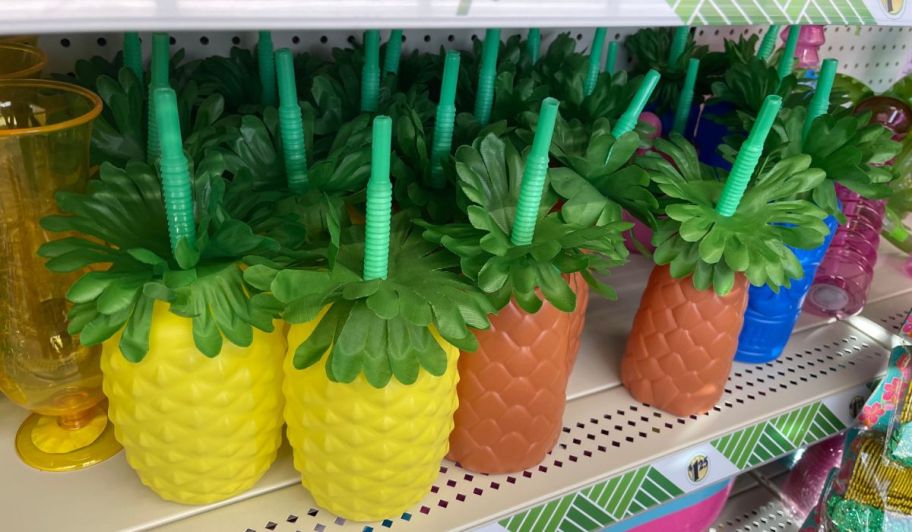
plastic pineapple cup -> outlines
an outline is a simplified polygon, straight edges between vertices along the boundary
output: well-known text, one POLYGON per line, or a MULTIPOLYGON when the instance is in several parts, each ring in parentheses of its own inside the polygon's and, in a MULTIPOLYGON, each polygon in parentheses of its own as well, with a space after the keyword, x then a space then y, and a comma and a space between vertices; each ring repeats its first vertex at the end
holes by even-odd
POLYGON ((367 186, 366 225, 349 226, 325 264, 308 267, 280 269, 265 265, 251 267, 244 275, 254 286, 272 291, 290 324, 283 390, 286 398, 285 416, 296 468, 302 473, 302 483, 321 506, 347 519, 367 522, 398 515, 426 495, 446 454, 456 406, 457 362, 460 348, 473 350, 477 345, 467 326, 487 328, 486 315, 493 310, 482 294, 455 272, 459 259, 423 238, 408 222, 413 213, 404 212, 391 219, 392 188, 389 177, 391 133, 391 119, 382 115, 373 120, 371 176, 367 186))
POLYGON ((58 82, 31 80, 0 81, 0 102, 4 103, 0 128, 0 250, 3 256, 0 270, 0 390, 12 400, 35 413, 22 425, 16 439, 17 451, 25 463, 43 470, 60 471, 79 469, 107 459, 119 450, 104 412, 99 363, 100 348, 81 346, 76 336, 68 333, 66 289, 77 276, 57 276, 47 271, 36 251, 49 237, 39 226, 39 219, 55 212, 54 194, 63 191, 82 192, 89 172, 88 154, 92 123, 102 109, 100 98, 83 88, 58 82))
POLYGON ((753 284, 781 285, 801 275, 800 265, 780 239, 796 230, 780 224, 783 216, 814 235, 807 244, 817 246, 827 233, 823 211, 804 201, 786 201, 776 206, 776 200, 791 199, 792 187, 803 193, 823 181, 823 171, 808 168, 810 158, 803 155, 784 160, 757 178, 757 183, 745 196, 745 190, 782 100, 778 96, 767 97, 753 129, 741 149, 720 196, 717 187, 713 193, 702 179, 694 150, 680 136, 672 139, 684 155, 675 158, 674 166, 655 154, 642 161, 653 173, 653 179, 670 198, 683 201, 670 204, 656 234, 656 266, 649 279, 631 330, 621 366, 621 381, 637 400, 682 417, 707 411, 720 399, 731 367, 747 301, 748 279, 753 284), (762 246, 776 257, 767 260, 754 251, 762 246))
POLYGON ((62 272, 79 263, 111 263, 109 268, 84 274, 66 294, 75 305, 70 313, 71 327, 80 330, 83 345, 102 344, 102 367, 110 417, 130 464, 143 483, 164 499, 187 504, 205 504, 229 498, 251 488, 273 462, 282 437, 281 359, 286 345, 282 330, 273 330, 271 317, 260 319, 250 313, 247 301, 252 289, 244 285, 237 259, 276 246, 225 215, 220 204, 225 188, 217 160, 201 162, 192 179, 181 146, 175 96, 171 89, 159 89, 154 95, 161 151, 161 181, 147 165, 135 161, 122 170, 109 165, 102 166, 99 180, 92 182, 86 195, 57 195, 61 210, 72 215, 45 218, 42 225, 54 231, 78 229, 93 240, 72 238, 54 241, 41 248, 42 254, 51 258, 49 267, 62 272), (199 206, 199 236, 194 212, 192 187, 209 202, 199 206), (109 217, 100 220, 99 210, 109 217))
POLYGON ((593 264, 617 263, 624 256, 621 235, 620 208, 603 216, 598 212, 586 223, 570 223, 564 218, 578 212, 569 202, 558 212, 550 212, 557 198, 551 193, 543 200, 548 164, 548 152, 559 103, 550 97, 543 102, 532 146, 525 161, 512 145, 491 134, 457 150, 456 157, 460 186, 471 203, 467 210, 470 224, 426 225, 425 237, 441 243, 462 257, 463 270, 489 296, 499 310, 491 319, 491 329, 477 333, 479 347, 476 353, 464 353, 460 360, 459 407, 456 416, 449 457, 464 468, 489 474, 521 470, 540 462, 556 443, 562 424, 567 384, 579 340, 582 317, 574 313, 575 307, 586 298, 575 295, 582 277, 594 283, 590 270, 593 264))

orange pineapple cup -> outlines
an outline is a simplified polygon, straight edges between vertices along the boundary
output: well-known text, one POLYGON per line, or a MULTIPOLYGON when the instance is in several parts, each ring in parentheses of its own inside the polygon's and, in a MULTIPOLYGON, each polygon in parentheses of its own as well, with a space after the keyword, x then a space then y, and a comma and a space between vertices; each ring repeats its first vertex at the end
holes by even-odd
POLYGON ((802 154, 765 165, 748 191, 748 187, 782 100, 777 96, 768 96, 724 183, 705 173, 697 161, 696 150, 680 134, 656 141, 657 153, 648 155, 637 163, 648 171, 651 179, 667 197, 666 217, 659 221, 654 239, 656 264, 641 300, 621 364, 622 383, 636 399, 680 417, 706 412, 720 399, 731 368, 747 302, 748 283, 778 288, 804 276, 799 262, 787 245, 807 249, 821 244, 828 231, 823 221, 826 213, 809 202, 793 199, 818 187, 824 180, 824 171, 810 167, 811 158, 802 154))
POLYGON ((545 185, 548 172, 548 150, 557 113, 557 101, 548 97, 543 103, 532 147, 525 161, 513 144, 490 134, 456 150, 457 183, 469 201, 465 222, 436 226, 424 222, 425 238, 440 243, 460 256, 463 273, 478 284, 499 311, 490 318, 491 329, 475 333, 480 348, 459 358, 458 404, 448 457, 468 469, 490 474, 516 471, 537 465, 556 443, 562 425, 567 383, 581 332, 589 286, 610 297, 614 291, 596 280, 593 273, 621 263, 627 255, 621 232, 631 225, 620 220, 620 209, 594 211, 565 206, 559 212, 552 209, 558 198, 545 185))

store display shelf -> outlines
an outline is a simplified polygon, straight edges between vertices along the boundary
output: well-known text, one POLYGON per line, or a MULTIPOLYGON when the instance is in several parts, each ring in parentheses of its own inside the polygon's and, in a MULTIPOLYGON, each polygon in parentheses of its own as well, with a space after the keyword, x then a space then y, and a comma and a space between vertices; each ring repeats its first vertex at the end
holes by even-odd
POLYGON ((718 519, 717 524, 710 529, 711 532, 793 532, 798 530, 800 523, 795 522, 781 501, 772 493, 760 484, 755 484, 751 488, 732 496, 718 519))
POLYGON ((6 7, 2 32, 78 32, 112 30, 289 29, 315 29, 379 27, 466 28, 501 27, 608 26, 734 25, 779 23, 912 25, 912 12, 902 3, 873 0, 843 0, 839 2, 806 0, 783 2, 716 0, 712 2, 692 2, 681 0, 617 0, 609 2, 594 0, 316 0, 301 3, 287 0, 262 0, 258 2, 239 2, 227 0, 71 0, 65 3, 54 0, 33 0, 6 7))
MULTIPOLYGON (((277 462, 254 489, 237 498, 211 506, 192 507, 163 502, 139 483, 122 456, 82 472, 56 474, 33 471, 19 462, 10 443, 25 412, 0 400, 0 440, 8 443, 0 452, 0 471, 4 472, 0 490, 0 509, 11 529, 122 530, 162 526, 171 531, 192 530, 437 530, 479 527, 494 530, 552 530, 562 527, 592 529, 625 519, 657 504, 750 469, 842 430, 851 423, 852 409, 866 393, 867 386, 882 370, 886 355, 885 345, 846 322, 805 316, 780 360, 759 366, 736 364, 721 402, 706 415, 676 418, 633 400, 620 384, 618 364, 650 266, 646 260, 636 256, 628 265, 615 271, 609 279, 619 291, 619 301, 592 299, 578 362, 570 382, 564 428, 558 445, 539 467, 511 475, 472 474, 447 461, 429 496, 406 513, 377 524, 350 523, 319 508, 300 485, 288 449, 284 447, 277 462), (92 520, 72 519, 73 515, 93 515, 92 520)), ((896 309, 912 307, 912 292, 894 293, 869 306, 864 315, 871 322, 889 326, 896 309)))

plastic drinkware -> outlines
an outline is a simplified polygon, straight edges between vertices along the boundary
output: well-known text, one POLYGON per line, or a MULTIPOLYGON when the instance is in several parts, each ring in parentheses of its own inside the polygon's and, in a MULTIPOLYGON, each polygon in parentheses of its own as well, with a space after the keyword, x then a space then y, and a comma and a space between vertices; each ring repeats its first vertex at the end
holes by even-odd
POLYGON ((766 286, 749 288, 749 298, 743 327, 739 336, 738 347, 735 360, 739 362, 761 364, 775 360, 782 352, 789 339, 800 314, 803 303, 818 269, 834 237, 838 224, 835 217, 829 216, 824 220, 830 231, 824 242, 818 247, 810 250, 790 248, 795 254, 802 266, 804 277, 798 280, 793 280, 789 288, 781 288, 777 294, 766 286))
POLYGON ((873 271, 877 258, 877 250, 884 218, 885 204, 883 200, 871 200, 864 198, 847 188, 837 184, 836 189, 847 223, 840 226, 818 271, 805 303, 805 309, 817 315, 837 317, 851 316, 859 312, 864 306, 873 277, 873 271))

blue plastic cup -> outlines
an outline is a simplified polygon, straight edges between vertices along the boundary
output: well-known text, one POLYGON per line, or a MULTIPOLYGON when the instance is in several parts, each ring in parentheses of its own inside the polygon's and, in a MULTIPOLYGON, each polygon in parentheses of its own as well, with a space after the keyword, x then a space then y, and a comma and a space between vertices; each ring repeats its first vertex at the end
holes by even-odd
POLYGON ((749 288, 749 298, 736 354, 735 361, 755 364, 761 364, 773 361, 781 354, 790 337, 801 311, 802 304, 809 290, 819 266, 832 240, 838 225, 835 217, 829 216, 824 220, 830 231, 824 242, 819 247, 808 250, 791 248, 800 262, 805 275, 799 280, 793 280, 789 288, 781 288, 777 294, 766 286, 749 288))

